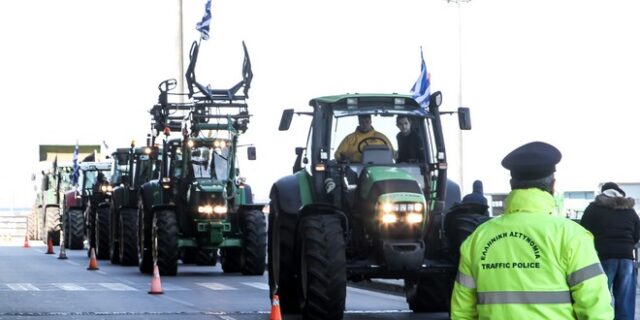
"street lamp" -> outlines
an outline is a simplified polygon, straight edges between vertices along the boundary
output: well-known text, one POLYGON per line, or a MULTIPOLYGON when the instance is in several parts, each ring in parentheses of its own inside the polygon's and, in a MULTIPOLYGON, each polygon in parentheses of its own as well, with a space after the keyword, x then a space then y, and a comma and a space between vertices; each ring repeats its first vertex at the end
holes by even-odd
MULTIPOLYGON (((463 107, 462 92, 462 26, 461 7, 461 3, 467 3, 472 0, 445 0, 449 3, 456 3, 458 10, 458 52, 459 74, 459 88, 458 103, 458 107, 463 107)), ((464 193, 464 179, 463 172, 464 174, 463 155, 463 137, 462 130, 459 130, 459 136, 458 134, 459 142, 459 178, 460 188, 463 195, 464 193)))

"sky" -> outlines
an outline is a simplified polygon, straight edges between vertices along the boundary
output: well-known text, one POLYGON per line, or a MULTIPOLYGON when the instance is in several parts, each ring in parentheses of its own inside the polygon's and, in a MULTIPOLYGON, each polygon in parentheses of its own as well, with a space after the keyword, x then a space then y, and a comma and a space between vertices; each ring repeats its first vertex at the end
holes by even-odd
MULTIPOLYGON (((291 172, 295 147, 304 145, 309 121, 297 116, 289 132, 276 131, 283 108, 309 111, 308 100, 319 96, 358 92, 408 93, 420 72, 420 47, 431 75, 431 90, 443 92, 442 110, 454 110, 460 105, 471 108, 473 130, 459 133, 455 116, 444 118, 450 178, 462 182, 463 192, 470 192, 472 180, 483 180, 486 193, 507 193, 509 175, 499 162, 513 148, 531 141, 545 141, 558 147, 564 155, 556 173, 558 191, 594 191, 602 181, 640 182, 638 137, 640 50, 636 40, 640 38, 639 2, 631 0, 499 0, 450 3, 445 0, 334 0, 316 1, 282 0, 212 0, 211 39, 202 43, 196 72, 200 82, 209 83, 215 88, 228 88, 241 79, 242 40, 248 45, 254 76, 248 102, 252 120, 241 142, 256 145, 258 160, 250 162, 241 158, 241 170, 259 200, 266 200, 272 183, 291 172)), ((31 174, 37 168, 38 144, 98 144, 104 141, 112 148, 128 145, 133 138, 142 145, 150 126, 149 109, 157 100, 159 82, 173 77, 182 83, 181 63, 187 64, 189 44, 200 37, 194 26, 203 16, 205 0, 8 0, 0 2, 0 86, 5 144, 0 163, 0 207, 31 207, 34 198, 31 174)))

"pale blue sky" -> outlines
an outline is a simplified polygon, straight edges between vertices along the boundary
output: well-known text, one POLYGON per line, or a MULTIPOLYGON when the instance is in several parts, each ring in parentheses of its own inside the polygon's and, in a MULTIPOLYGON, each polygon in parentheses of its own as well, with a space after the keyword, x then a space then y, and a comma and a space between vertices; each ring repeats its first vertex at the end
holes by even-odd
MULTIPOLYGON (((462 4, 462 103, 472 109, 473 131, 464 132, 464 186, 467 191, 474 179, 483 179, 486 192, 507 192, 508 173, 499 164, 503 156, 516 146, 537 139, 555 144, 565 155, 557 170, 559 190, 595 190, 599 182, 610 180, 622 182, 639 182, 637 138, 639 107, 637 94, 640 52, 636 43, 640 36, 639 3, 630 0, 552 1, 475 0, 462 4)), ((213 0, 211 40, 203 42, 197 72, 200 81, 219 87, 230 86, 239 80, 242 60, 241 41, 245 40, 252 58, 254 75, 249 102, 253 118, 243 142, 257 144, 259 160, 241 166, 258 199, 266 199, 272 181, 291 172, 294 147, 304 145, 307 121, 295 121, 291 131, 284 133, 276 131, 282 108, 306 109, 310 97, 351 92, 408 92, 420 71, 419 51, 422 46, 434 89, 444 92, 444 109, 454 110, 459 104, 458 5, 442 0, 350 0, 303 1, 285 0, 213 0)), ((3 48, 0 58, 0 86, 6 144, 0 162, 0 206, 30 206, 33 198, 30 174, 36 168, 37 144, 98 143, 105 139, 111 147, 127 145, 132 138, 142 142, 149 127, 148 109, 157 101, 157 83, 168 78, 184 79, 179 73, 178 0, 65 0, 10 0, 0 2, 0 38, 3 48)), ((198 35, 194 25, 202 16, 205 0, 185 0, 184 5, 184 55, 198 35)), ((455 117, 446 120, 451 179, 459 180, 458 134, 455 117)))

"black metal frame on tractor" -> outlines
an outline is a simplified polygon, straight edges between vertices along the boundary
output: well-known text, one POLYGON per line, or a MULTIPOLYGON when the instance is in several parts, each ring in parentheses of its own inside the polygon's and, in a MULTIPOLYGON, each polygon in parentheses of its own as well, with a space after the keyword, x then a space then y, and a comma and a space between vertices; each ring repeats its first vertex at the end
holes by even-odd
MULTIPOLYGON (((428 109, 422 108, 410 96, 395 94, 350 94, 317 98, 310 101, 313 111, 296 113, 312 116, 306 148, 296 148, 296 158, 292 175, 280 179, 272 186, 269 220, 269 275, 270 295, 279 294, 281 309, 286 313, 302 313, 304 319, 339 319, 343 316, 347 280, 356 281, 374 278, 396 278, 405 280, 406 298, 413 311, 447 311, 456 268, 443 235, 441 223, 443 211, 459 198, 459 187, 447 178, 446 153, 439 108, 442 95, 436 91, 431 97, 428 109), (424 161, 413 163, 398 163, 394 162, 393 147, 366 142, 362 146, 362 163, 337 162, 332 156, 332 125, 338 118, 371 115, 386 117, 404 115, 410 117, 416 126, 424 148, 424 161), (457 199, 447 201, 446 192, 458 195, 457 199)), ((460 129, 470 129, 469 109, 459 108, 460 129)), ((291 108, 284 111, 279 130, 287 130, 295 113, 291 108)))
MULTIPOLYGON (((223 272, 241 272, 248 275, 259 275, 264 273, 266 256, 266 223, 262 210, 265 205, 251 203, 250 189, 239 175, 237 157, 239 136, 246 131, 250 117, 246 101, 252 76, 248 53, 244 45, 243 79, 232 88, 223 90, 210 89, 196 81, 195 69, 199 48, 198 42, 194 42, 191 48, 189 65, 186 75, 189 91, 185 94, 169 92, 176 87, 176 79, 165 80, 159 86, 160 93, 158 102, 150 111, 152 118, 153 144, 160 134, 164 134, 162 161, 159 178, 142 185, 139 204, 139 267, 142 272, 151 272, 152 264, 156 264, 161 274, 176 275, 178 266, 177 261, 207 265, 216 265, 219 251, 223 272), (187 102, 174 102, 169 100, 173 96, 187 97, 187 102), (170 138, 171 132, 181 132, 180 138, 170 138)), ((248 147, 249 160, 255 159, 255 147, 248 147)))

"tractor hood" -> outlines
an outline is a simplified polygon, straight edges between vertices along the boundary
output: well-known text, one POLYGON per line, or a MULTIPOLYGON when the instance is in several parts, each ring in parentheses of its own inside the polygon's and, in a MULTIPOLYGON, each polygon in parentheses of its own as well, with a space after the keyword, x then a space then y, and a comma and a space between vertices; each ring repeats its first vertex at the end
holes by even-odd
POLYGON ((406 171, 400 168, 395 167, 377 166, 371 166, 363 169, 360 177, 359 186, 359 195, 361 198, 376 202, 380 196, 392 193, 404 193, 413 198, 417 195, 420 199, 424 199, 422 191, 417 181, 406 171))
POLYGON ((219 192, 223 192, 224 190, 224 185, 216 181, 215 181, 208 179, 197 179, 197 189, 200 191, 208 193, 219 192))

